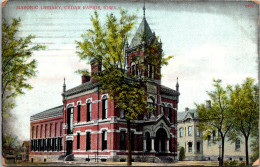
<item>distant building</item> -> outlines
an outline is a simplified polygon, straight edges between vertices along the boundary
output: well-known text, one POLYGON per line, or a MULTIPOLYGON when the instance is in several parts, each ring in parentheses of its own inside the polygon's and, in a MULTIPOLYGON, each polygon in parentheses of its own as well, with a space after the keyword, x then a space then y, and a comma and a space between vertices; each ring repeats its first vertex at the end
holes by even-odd
MULTIPOLYGON (((198 116, 193 108, 191 111, 189 108, 186 108, 184 112, 178 112, 177 120, 178 124, 177 126, 178 130, 177 134, 178 148, 184 147, 185 151, 186 159, 184 160, 211 160, 218 161, 220 153, 219 143, 216 139, 218 138, 218 131, 212 131, 211 135, 208 135, 207 140, 203 140, 202 136, 203 134, 199 131, 198 126, 198 121, 199 123, 198 116)), ((234 143, 231 143, 226 137, 225 144, 225 155, 224 160, 232 160, 245 161, 245 145, 244 138, 242 137, 234 143)), ((249 155, 251 154, 250 143, 249 141, 249 155)))

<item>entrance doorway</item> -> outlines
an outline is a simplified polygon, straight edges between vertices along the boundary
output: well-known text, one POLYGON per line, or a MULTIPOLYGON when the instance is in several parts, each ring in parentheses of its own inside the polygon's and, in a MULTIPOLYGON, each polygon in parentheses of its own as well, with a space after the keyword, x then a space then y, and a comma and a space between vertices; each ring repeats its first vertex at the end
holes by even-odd
POLYGON ((157 130, 156 134, 155 145, 155 149, 157 153, 165 152, 166 150, 167 137, 167 133, 166 133, 165 129, 161 128, 157 130))
POLYGON ((68 155, 72 154, 72 150, 73 142, 72 140, 68 140, 67 143, 66 155, 68 155))

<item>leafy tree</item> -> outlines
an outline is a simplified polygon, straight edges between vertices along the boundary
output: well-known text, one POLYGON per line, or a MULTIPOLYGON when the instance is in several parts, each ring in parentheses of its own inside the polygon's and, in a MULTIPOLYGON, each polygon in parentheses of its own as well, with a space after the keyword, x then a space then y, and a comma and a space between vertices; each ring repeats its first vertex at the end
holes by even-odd
POLYGON ((37 44, 33 44, 32 40, 36 37, 34 35, 30 35, 24 38, 17 38, 17 34, 19 31, 19 27, 21 23, 21 19, 20 18, 16 19, 12 19, 12 23, 9 25, 6 20, 3 20, 2 27, 2 88, 1 86, 2 107, 3 115, 8 116, 9 112, 15 105, 13 100, 17 95, 24 94, 24 89, 31 89, 32 87, 28 82, 28 80, 36 75, 36 71, 37 61, 34 59, 32 59, 33 53, 34 51, 38 51, 44 49, 45 47, 41 45, 37 44))
POLYGON ((222 87, 221 82, 221 80, 217 80, 213 79, 213 87, 215 88, 213 91, 207 92, 211 100, 211 106, 206 108, 205 104, 199 104, 201 105, 196 104, 196 111, 198 115, 199 119, 199 127, 201 131, 204 131, 203 137, 206 138, 212 131, 217 130, 219 135, 219 139, 221 140, 222 148, 221 153, 222 151, 221 157, 219 163, 220 166, 223 166, 224 149, 225 143, 225 139, 231 127, 232 123, 230 119, 231 114, 230 113, 229 98, 227 89, 222 87))
MULTIPOLYGON (((131 121, 137 119, 140 114, 143 114, 143 111, 150 111, 154 108, 148 106, 146 101, 147 95, 145 91, 145 85, 146 79, 144 78, 133 75, 127 71, 127 61, 125 57, 125 49, 127 45, 127 41, 131 35, 131 31, 134 27, 134 24, 136 19, 136 15, 129 15, 126 10, 120 9, 120 18, 118 18, 112 13, 106 15, 106 24, 102 25, 99 19, 97 11, 96 10, 91 18, 93 29, 89 29, 86 33, 82 35, 83 41, 84 42, 76 41, 78 49, 82 50, 77 53, 80 58, 88 63, 94 62, 102 66, 102 70, 100 72, 92 73, 92 77, 100 83, 101 89, 108 92, 110 96, 109 97, 114 100, 117 108, 123 110, 126 121, 127 119, 128 139, 128 160, 127 164, 131 165, 131 141, 130 125, 131 121)), ((166 65, 169 58, 163 58, 161 54, 153 60, 154 63, 160 60, 161 65, 166 65)), ((159 43, 154 41, 153 52, 147 55, 150 59, 149 55, 154 57, 159 54, 156 49, 159 43)), ((137 63, 145 60, 144 56, 136 56, 131 59, 137 63)), ((90 74, 86 68, 76 71, 82 74, 90 74)), ((139 69, 140 75, 146 68, 146 66, 140 64, 139 69)), ((140 54, 149 49, 147 48, 140 54)))
POLYGON ((259 106, 259 88, 258 86, 254 84, 254 79, 250 78, 246 78, 244 82, 240 85, 238 84, 233 87, 229 85, 230 97, 230 104, 232 111, 232 115, 231 119, 233 123, 232 127, 229 134, 229 138, 233 141, 236 141, 240 136, 244 136, 245 142, 246 165, 249 165, 249 156, 248 151, 249 143, 249 136, 251 136, 252 131, 258 131, 259 106))
POLYGON ((180 148, 179 157, 179 161, 183 161, 185 158, 185 151, 184 147, 182 147, 180 148))

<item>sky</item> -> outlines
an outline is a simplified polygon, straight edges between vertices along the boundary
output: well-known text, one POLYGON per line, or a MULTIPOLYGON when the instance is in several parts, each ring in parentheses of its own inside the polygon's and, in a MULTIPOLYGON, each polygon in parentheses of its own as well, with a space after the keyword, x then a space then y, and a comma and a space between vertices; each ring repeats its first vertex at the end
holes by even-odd
MULTIPOLYGON (((177 76, 179 79, 180 91, 180 95, 178 107, 178 112, 184 111, 185 107, 193 109, 195 107, 194 103, 205 103, 209 98, 206 92, 212 90, 213 78, 222 80, 224 85, 242 83, 246 77, 250 77, 257 78, 257 36, 258 31, 257 27, 258 7, 255 3, 253 7, 246 7, 247 2, 177 2, 163 1, 159 2, 146 0, 146 18, 151 29, 156 35, 160 37, 163 44, 162 47, 166 56, 171 55, 175 57, 170 61, 168 66, 162 68, 162 84, 175 90, 177 76)), ((26 0, 22 1, 15 0, 8 1, 3 9, 3 16, 10 24, 12 18, 20 17, 22 19, 20 30, 16 37, 25 37, 30 34, 36 35, 36 39, 32 42, 42 44, 47 46, 45 51, 34 52, 34 56, 38 63, 37 69, 38 71, 37 76, 29 81, 34 89, 25 92, 25 94, 16 98, 16 107, 12 113, 14 123, 11 131, 17 135, 22 140, 29 139, 30 121, 30 116, 37 113, 62 104, 62 92, 63 78, 66 78, 67 90, 81 84, 81 76, 75 73, 76 70, 90 66, 80 61, 76 53, 76 47, 75 40, 81 40, 80 35, 84 33, 87 29, 91 28, 90 17, 94 10, 81 9, 85 6, 100 6, 102 10, 98 10, 102 22, 104 23, 106 14, 112 12, 119 17, 118 8, 125 8, 131 13, 137 14, 138 18, 133 32, 138 28, 143 16, 143 1, 95 1, 48 1, 26 0), (62 10, 45 10, 40 8, 47 6, 56 6, 60 6, 62 10), (17 6, 38 6, 38 9, 17 9, 17 6), (105 10, 103 6, 114 6, 118 9, 109 10, 105 10), (67 10, 68 6, 81 6, 79 10, 73 9, 67 10)))

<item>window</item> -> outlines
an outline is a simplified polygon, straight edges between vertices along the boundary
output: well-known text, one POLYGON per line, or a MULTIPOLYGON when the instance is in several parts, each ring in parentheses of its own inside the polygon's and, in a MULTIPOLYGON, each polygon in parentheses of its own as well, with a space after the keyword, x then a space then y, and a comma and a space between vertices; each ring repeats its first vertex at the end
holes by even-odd
POLYGON ((213 137, 213 142, 214 142, 216 138, 216 134, 214 129, 212 133, 213 137))
POLYGON ((87 121, 91 121, 92 113, 92 105, 91 101, 88 101, 87 104, 87 121))
POLYGON ((80 122, 81 118, 81 106, 79 102, 77 108, 78 113, 77 118, 77 122, 80 122))
POLYGON ((57 123, 55 123, 55 138, 57 134, 57 123))
POLYGON ((193 134, 192 130, 192 126, 189 126, 188 129, 188 136, 192 136, 192 132, 193 134))
POLYGON ((38 138, 38 126, 36 126, 36 138, 38 138))
POLYGON ((235 145, 235 150, 238 151, 240 150, 240 140, 236 140, 235 145))
POLYGON ((136 68, 136 75, 139 76, 140 74, 139 69, 140 71, 139 66, 137 63, 136 68))
POLYGON ((150 76, 151 72, 151 67, 148 63, 147 68, 148 71, 147 72, 148 74, 147 75, 149 79, 151 75, 150 76))
POLYGON ((41 125, 40 134, 40 138, 42 138, 42 133, 43 125, 41 125))
POLYGON ((163 103, 161 106, 161 114, 164 114, 164 107, 165 107, 163 103))
POLYGON ((153 76, 151 76, 153 80, 154 78, 154 66, 152 66, 151 74, 152 73, 151 75, 153 76))
POLYGON ((208 146, 212 145, 211 144, 211 136, 209 134, 207 137, 208 142, 208 146))
POLYGON ((107 131, 103 131, 102 134, 102 150, 108 149, 107 148, 107 131))
POLYGON ((183 137, 183 128, 179 128, 179 136, 182 137, 183 137))
MULTIPOLYGON (((148 103, 148 107, 154 107, 154 101, 155 101, 153 97, 149 97, 147 103, 148 103)), ((150 118, 150 114, 148 112, 148 118, 150 118)), ((153 110, 153 115, 154 113, 154 108, 153 110)))
POLYGON ((60 136, 62 136, 63 123, 62 121, 60 124, 60 136))
POLYGON ((132 64, 131 71, 133 76, 134 74, 135 76, 135 64, 132 64))
POLYGON ((188 142, 188 152, 192 152, 192 142, 188 142))
POLYGON ((86 134, 86 150, 90 150, 91 148, 91 134, 92 133, 88 132, 86 134))
POLYGON ((52 122, 50 125, 50 136, 48 137, 51 137, 52 127, 52 122))
POLYGON ((102 102, 102 119, 106 119, 108 115, 108 101, 107 96, 104 96, 102 102))
POLYGON ((199 127, 196 127, 196 136, 199 137, 200 135, 199 127))
POLYGON ((124 110, 122 109, 120 109, 120 118, 124 119, 122 118, 126 117, 124 115, 124 110))
POLYGON ((151 151, 151 140, 150 135, 147 131, 145 135, 146 139, 146 151, 149 152, 151 151))
POLYGON ((80 149, 80 133, 77 133, 77 149, 80 149))
POLYGON ((197 151, 199 154, 200 150, 200 142, 197 142, 197 151))
POLYGON ((32 140, 34 137, 34 133, 35 127, 33 125, 32 130, 32 140))
POLYGON ((167 115, 171 123, 172 118, 172 114, 171 107, 172 106, 168 105, 168 111, 167 115))
POLYGON ((125 150, 126 148, 125 144, 126 142, 126 135, 125 131, 121 131, 120 134, 120 150, 125 150))
POLYGON ((73 108, 70 108, 66 111, 68 112, 67 115, 67 122, 68 126, 67 130, 67 134, 72 134, 73 132, 73 108))
POLYGON ((45 124, 45 139, 47 136, 47 124, 45 124))

